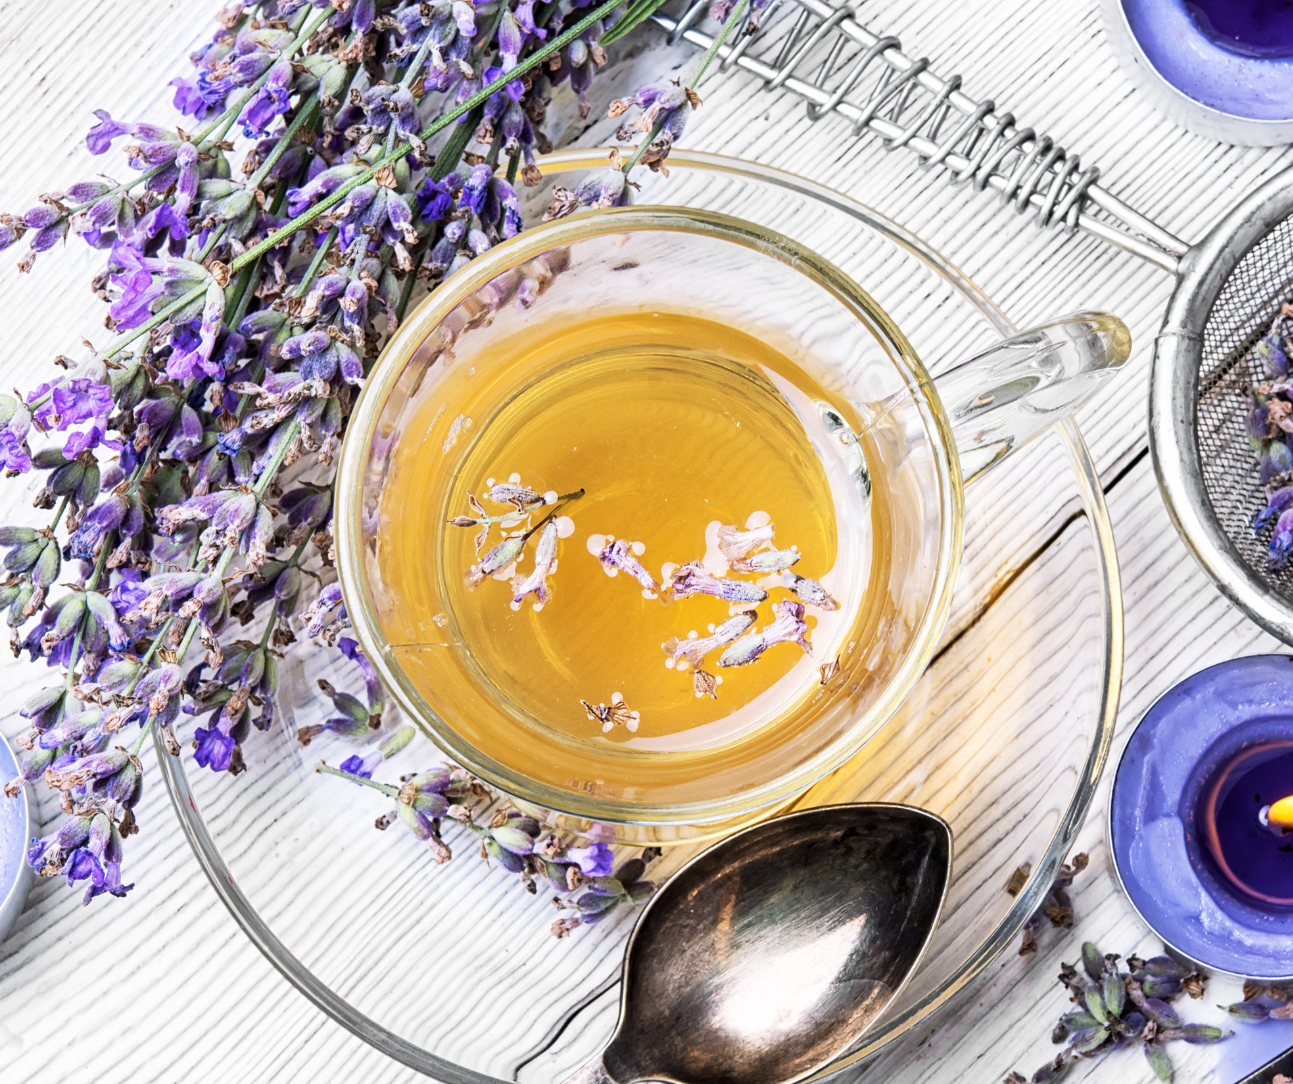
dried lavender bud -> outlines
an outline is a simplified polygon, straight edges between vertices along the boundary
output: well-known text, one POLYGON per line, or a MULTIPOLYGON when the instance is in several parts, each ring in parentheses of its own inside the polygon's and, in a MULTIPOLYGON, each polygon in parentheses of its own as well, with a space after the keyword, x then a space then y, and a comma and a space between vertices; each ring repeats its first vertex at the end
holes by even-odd
POLYGON ((791 550, 773 550, 758 553, 732 561, 731 567, 734 572, 760 574, 779 572, 790 567, 800 559, 800 554, 791 550))
POLYGON ((640 562, 632 550, 633 544, 622 538, 608 543, 598 555, 598 559, 609 574, 614 575, 622 571, 635 578, 645 590, 657 595, 661 589, 659 584, 640 562))
MULTIPOLYGON (((1232 1034, 1212 1025, 1197 1024, 1191 1023, 1174 1030, 1180 1033, 1170 1037, 1182 1039, 1187 1042, 1198 1045, 1206 1045, 1218 1042, 1232 1034)), ((1169 1037, 1165 1034, 1165 1038, 1169 1037)))
POLYGON ((1174 996, 1182 991, 1182 984, 1179 980, 1171 979, 1161 979, 1147 978, 1142 984, 1143 991, 1147 997, 1158 998, 1164 998, 1174 996))
POLYGON ((479 564, 473 566, 465 575, 465 581, 469 587, 476 587, 486 578, 508 567, 520 557, 526 541, 525 536, 519 535, 507 539, 493 548, 479 564))
POLYGON ((1082 949, 1082 965, 1089 978, 1094 982, 1102 981, 1103 972, 1103 959, 1097 947, 1092 942, 1084 942, 1082 949))
POLYGON ((1106 1007, 1102 993, 1101 988, 1093 986, 1087 988, 1084 994, 1084 1000, 1088 1013, 1101 1025, 1107 1024, 1111 1011, 1106 1007))
POLYGON ((512 504, 519 510, 524 510, 532 506, 544 503, 543 496, 530 488, 522 485, 511 483, 499 483, 490 487, 486 492, 486 498, 496 503, 503 504, 512 504))
POLYGON ((1149 1042, 1143 1042, 1142 1048, 1148 1062, 1160 1080, 1165 1082, 1172 1081, 1172 1069, 1169 1058, 1160 1044, 1149 1042))
POLYGON ((787 571, 782 573, 782 583, 792 591, 804 602, 824 610, 833 611, 839 609, 839 604, 820 583, 812 579, 795 574, 787 571))
POLYGON ((528 576, 519 576, 513 579, 511 586, 513 591, 512 604, 517 607, 527 595, 533 593, 536 597, 535 609, 539 609, 549 601, 551 594, 547 584, 547 577, 555 570, 558 538, 558 528, 555 520, 549 520, 541 530, 535 552, 535 567, 528 576))
POLYGON ((683 661, 696 668, 706 655, 720 647, 730 643, 748 631, 754 624, 757 616, 755 611, 751 610, 738 614, 717 626, 709 637, 680 639, 672 638, 662 646, 667 657, 676 661, 683 661))
POLYGON ((672 571, 669 589, 674 596, 679 599, 698 594, 708 594, 728 602, 745 603, 758 603, 767 599, 767 592, 753 584, 734 580, 716 578, 704 572, 699 562, 693 561, 672 571))
POLYGON ((1232 1004, 1225 1008, 1231 1016, 1246 1022, 1262 1022, 1269 1018, 1271 1011, 1269 1007, 1258 1002, 1247 1001, 1232 1004))
POLYGON ((1092 1053, 1105 1043, 1110 1038, 1111 1032, 1105 1026, 1074 1034, 1070 1048, 1076 1054, 1083 1055, 1092 1053))
POLYGON ((1158 956, 1145 961, 1142 969, 1147 976, 1159 979, 1183 980, 1191 973, 1193 969, 1166 956, 1158 956))

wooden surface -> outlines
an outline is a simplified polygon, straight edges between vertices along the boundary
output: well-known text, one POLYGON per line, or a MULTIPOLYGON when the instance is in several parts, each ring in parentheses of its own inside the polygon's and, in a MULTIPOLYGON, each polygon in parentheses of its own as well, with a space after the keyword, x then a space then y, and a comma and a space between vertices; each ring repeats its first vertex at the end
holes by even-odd
MULTIPOLYGON (((181 835, 154 771, 139 814, 147 830, 129 843, 127 875, 141 887, 125 901, 101 900, 87 909, 60 883, 42 883, 0 954, 0 1081, 405 1081, 418 1079, 325 1018, 280 978, 219 905, 181 835)), ((874 138, 855 139, 837 118, 810 125, 797 98, 763 92, 750 77, 731 72, 706 81, 686 145, 759 159, 839 188, 903 222, 957 262, 1021 325, 1080 307, 1106 307, 1129 322, 1137 345, 1126 371, 1079 417, 1105 482, 1120 555, 1126 616, 1126 665, 1115 758, 1130 727, 1171 684, 1208 663, 1280 647, 1224 601, 1188 556, 1163 511, 1145 450, 1145 394, 1150 344, 1173 284, 1164 273, 1089 239, 1039 233, 984 194, 949 188, 939 171, 924 172, 909 154, 883 152, 874 138)), ((1153 112, 1118 70, 1100 25, 1096 0, 866 0, 858 13, 872 28, 899 35, 909 55, 930 57, 937 72, 961 72, 968 93, 989 98, 1103 168, 1103 184, 1175 233, 1195 240, 1246 191, 1293 160, 1290 151, 1223 147, 1190 135, 1153 112)), ((187 70, 186 53, 207 36, 216 4, 67 0, 57 5, 0 4, 0 78, 11 141, 0 159, 0 207, 20 213, 39 193, 120 165, 90 158, 81 142, 94 107, 125 118, 169 119, 165 82, 187 70)), ((1060 959, 1074 960, 1083 938, 1117 953, 1159 950, 1113 884, 1104 840, 1108 773, 1077 845, 1093 858, 1073 893, 1079 922, 1074 932, 1044 931, 1036 957, 1001 956, 967 1002, 933 1021, 863 1074, 864 1080, 943 1084, 1000 1080, 1011 1068, 1030 1073, 1052 1055, 1048 1029, 1066 1001, 1054 978, 1060 959)), ((85 288, 97 259, 75 245, 40 256, 32 276, 17 276, 13 252, 0 256, 3 386, 31 387, 55 353, 72 352, 81 336, 103 343, 102 309, 85 288)), ((11 708, 45 676, 7 659, 0 669, 0 727, 11 736, 22 728, 11 708)), ((1138 1051, 1079 1066, 1069 1079, 1137 1083, 1153 1079, 1138 1051)), ((1230 1084, 1239 1073, 1213 1069, 1219 1050, 1175 1045, 1176 1079, 1230 1084)), ((472 977, 440 973, 434 961, 417 961, 426 971, 426 998, 458 1002, 471 994, 472 977)), ((1002 569, 1013 567, 1046 532, 1026 518, 1001 533, 1002 569)), ((640 55, 617 80, 684 64, 694 54, 683 48, 640 55)), ((1215 1020, 1236 989, 1218 978, 1203 1001, 1183 1006, 1192 1019, 1215 1020)), ((23 481, 0 488, 0 511, 7 522, 30 514, 23 481)), ((589 1019, 533 1066, 533 1080, 595 1021, 589 1019)), ((602 103, 623 89, 607 79, 596 90, 602 103)), ((607 127, 603 121, 578 137, 594 143, 607 127)))

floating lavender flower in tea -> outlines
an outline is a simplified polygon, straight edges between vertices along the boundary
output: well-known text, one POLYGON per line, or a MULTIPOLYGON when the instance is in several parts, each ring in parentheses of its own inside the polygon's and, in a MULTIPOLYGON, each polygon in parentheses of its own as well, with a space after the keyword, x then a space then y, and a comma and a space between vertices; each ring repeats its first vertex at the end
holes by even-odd
POLYGON ((495 503, 513 505, 513 511, 490 516, 473 494, 468 494, 469 503, 476 515, 454 517, 448 524, 458 527, 483 527, 476 539, 477 553, 483 545, 493 525, 500 524, 505 528, 518 525, 532 510, 552 505, 552 509, 539 523, 506 537, 465 573, 464 580, 469 587, 476 587, 489 577, 503 575, 519 561, 530 537, 539 534, 535 555, 535 567, 529 575, 512 578, 512 608, 517 609, 528 594, 536 595, 535 611, 541 610, 551 596, 546 578, 555 571, 557 549, 562 523, 556 515, 565 505, 584 496, 584 489, 561 495, 554 493, 542 494, 519 484, 519 476, 514 476, 517 480, 502 484, 491 483, 485 495, 495 503))
POLYGON ((659 584, 638 559, 646 548, 639 542, 630 543, 627 539, 611 539, 607 536, 592 536, 589 541, 590 549, 594 547, 599 538, 607 538, 606 543, 596 554, 607 574, 613 577, 622 571, 636 579, 642 587, 645 597, 653 598, 659 595, 661 588, 659 584))
POLYGON ((774 524, 768 523, 760 527, 743 531, 732 525, 721 525, 718 530, 717 537, 719 548, 729 562, 735 562, 744 558, 755 550, 772 542, 774 535, 774 524))
POLYGON ((640 721, 640 713, 629 709, 621 693, 617 692, 612 694, 610 707, 603 703, 595 706, 585 700, 579 700, 590 720, 601 723, 602 732, 607 733, 617 726, 623 726, 631 733, 637 731, 640 721))
POLYGON ((668 589, 675 599, 680 599, 703 593, 731 603, 757 603, 768 599, 767 591, 757 585, 732 579, 714 577, 705 572, 697 560, 672 570, 668 589))
POLYGON ((745 634, 755 623, 757 616, 755 611, 749 609, 716 626, 710 636, 702 638, 697 636, 683 639, 673 638, 662 645, 666 658, 666 666, 677 665, 681 670, 689 666, 698 667, 705 656, 745 634))
POLYGON ((767 550, 734 560, 731 564, 731 570, 738 573, 755 574, 765 574, 779 572, 792 566, 800 560, 800 554, 792 550, 767 550))
POLYGON ((815 580, 786 571, 782 573, 781 582, 788 588, 803 602, 827 611, 836 611, 839 607, 838 603, 821 584, 815 580))
POLYGON ((512 608, 517 609, 525 597, 532 593, 537 597, 533 608, 536 612, 542 609, 552 595, 547 584, 547 577, 556 571, 557 563, 558 523, 553 519, 549 519, 540 532, 534 558, 535 568, 527 575, 514 578, 511 585, 513 591, 512 608))
POLYGON ((803 619, 804 606, 798 602, 781 601, 773 604, 774 621, 764 629, 747 635, 738 640, 719 657, 718 667, 738 667, 752 663, 771 647, 780 643, 794 643, 799 645, 805 653, 811 655, 812 650, 807 638, 807 626, 803 619))

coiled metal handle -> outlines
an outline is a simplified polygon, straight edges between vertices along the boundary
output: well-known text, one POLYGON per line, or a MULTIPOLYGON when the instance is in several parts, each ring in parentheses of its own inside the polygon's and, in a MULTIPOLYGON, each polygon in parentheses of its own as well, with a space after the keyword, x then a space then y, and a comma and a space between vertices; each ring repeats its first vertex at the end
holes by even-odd
MULTIPOLYGON (((1018 213, 1034 211, 1036 225, 1081 229, 1132 252, 1174 273, 1188 245, 1098 186, 1099 168, 1082 168, 1079 159, 1047 135, 1016 126, 1012 113, 996 114, 992 100, 976 101, 962 92, 960 75, 944 79, 930 71, 928 59, 913 60, 902 53, 898 38, 877 35, 856 21, 850 9, 824 0, 772 0, 762 13, 749 8, 743 23, 718 52, 724 68, 736 65, 759 76, 768 90, 784 87, 807 99, 809 117, 814 121, 833 111, 852 121, 855 134, 871 131, 881 136, 887 149, 910 147, 926 167, 945 166, 955 183, 994 189, 1018 213)), ((652 20, 669 32, 671 41, 683 40, 708 50, 714 39, 698 28, 712 0, 694 0, 677 19, 658 12, 652 20)))

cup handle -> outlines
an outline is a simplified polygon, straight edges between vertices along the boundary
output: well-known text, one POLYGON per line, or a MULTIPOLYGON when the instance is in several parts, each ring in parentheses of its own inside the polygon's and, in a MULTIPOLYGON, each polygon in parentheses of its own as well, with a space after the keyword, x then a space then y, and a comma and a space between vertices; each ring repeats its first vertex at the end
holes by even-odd
POLYGON ((969 483, 1068 412, 1087 402, 1128 358, 1131 344, 1130 331, 1118 317, 1099 311, 1082 311, 1042 324, 1003 341, 936 378, 933 383, 951 421, 964 482, 969 483))

